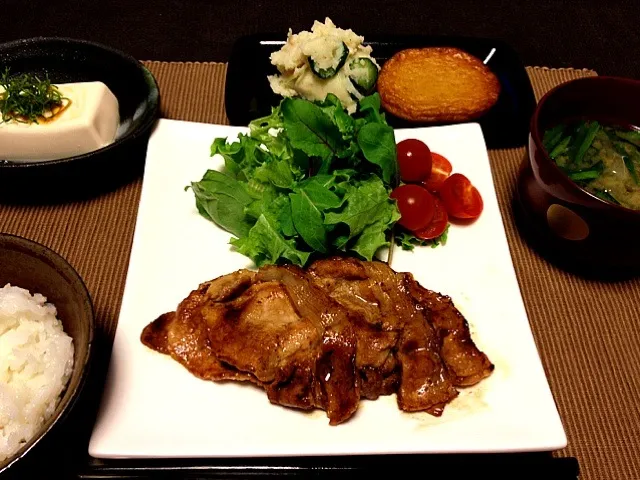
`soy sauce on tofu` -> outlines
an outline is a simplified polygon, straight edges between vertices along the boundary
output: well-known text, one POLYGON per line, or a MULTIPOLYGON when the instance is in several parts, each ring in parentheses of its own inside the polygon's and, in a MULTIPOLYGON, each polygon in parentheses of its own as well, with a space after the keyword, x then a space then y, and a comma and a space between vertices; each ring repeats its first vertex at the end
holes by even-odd
POLYGON ((543 137, 543 144, 552 159, 568 176, 574 182, 589 192, 606 201, 631 209, 640 210, 640 130, 604 125, 596 121, 580 121, 569 124, 560 124, 547 130, 543 137))

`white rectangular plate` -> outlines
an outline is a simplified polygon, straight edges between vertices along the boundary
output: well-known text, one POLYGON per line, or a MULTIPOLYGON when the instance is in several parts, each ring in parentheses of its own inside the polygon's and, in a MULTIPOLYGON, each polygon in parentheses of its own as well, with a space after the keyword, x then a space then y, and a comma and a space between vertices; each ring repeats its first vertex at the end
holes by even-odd
POLYGON ((451 161, 455 171, 465 174, 479 189, 486 205, 480 219, 468 226, 451 226, 447 246, 394 252, 393 267, 396 271, 410 271, 423 286, 449 295, 469 321, 474 340, 496 365, 495 373, 475 387, 464 390, 439 419, 424 413, 403 413, 397 408, 395 396, 382 397, 375 401, 362 401, 357 414, 345 424, 331 427, 324 411, 304 412, 270 404, 264 392, 251 385, 232 382, 216 383, 198 379, 170 357, 154 352, 141 344, 140 335, 144 327, 163 313, 174 310, 180 301, 202 282, 252 265, 249 259, 230 249, 230 235, 197 214, 193 193, 183 188, 191 182, 200 180, 206 169, 222 167, 222 159, 208 156, 214 137, 235 137, 241 128, 165 120, 160 120, 149 142, 143 185, 127 280, 102 404, 89 446, 89 455, 100 458, 240 457, 349 454, 500 452, 552 450, 566 446, 566 437, 535 346, 510 256, 482 133, 477 124, 398 130, 396 139, 419 138, 451 161))

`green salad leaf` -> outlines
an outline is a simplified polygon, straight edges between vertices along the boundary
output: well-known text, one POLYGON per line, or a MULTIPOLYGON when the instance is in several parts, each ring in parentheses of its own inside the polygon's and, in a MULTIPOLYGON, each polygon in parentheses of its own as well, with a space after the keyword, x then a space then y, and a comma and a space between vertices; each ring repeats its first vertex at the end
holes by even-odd
POLYGON ((309 178, 303 181, 298 184, 298 190, 308 196, 315 206, 322 210, 339 208, 343 204, 343 199, 337 194, 333 190, 337 188, 336 179, 335 175, 318 175, 309 178))
POLYGON ((318 105, 299 98, 285 98, 281 105, 285 130, 292 147, 301 150, 310 157, 317 157, 326 162, 337 156, 338 152, 344 148, 342 136, 338 127, 334 122, 318 105))
POLYGON ((391 229, 400 217, 396 204, 389 196, 397 180, 396 144, 393 129, 387 125, 384 115, 380 111, 380 100, 377 93, 363 98, 356 113, 349 115, 336 96, 329 94, 323 102, 312 102, 297 98, 285 98, 269 115, 250 122, 248 134, 240 134, 235 142, 216 137, 211 146, 211 155, 221 154, 226 164, 222 172, 208 170, 200 181, 191 184, 199 214, 236 236, 230 241, 239 252, 251 258, 257 265, 291 263, 303 266, 320 255, 347 253, 371 261, 379 249, 390 245, 391 229))
POLYGON ((245 208, 252 203, 252 199, 248 192, 246 185, 224 174, 214 170, 208 170, 202 180, 191 185, 196 198, 196 206, 200 214, 238 237, 246 236, 253 225, 245 215, 245 208))
POLYGON ((378 123, 369 123, 364 125, 358 132, 357 141, 366 159, 370 162, 380 167, 382 173, 382 177, 385 183, 390 184, 397 174, 396 147, 393 129, 387 125, 378 123))
POLYGON ((301 251, 296 246, 296 242, 292 239, 286 239, 279 230, 278 225, 274 222, 270 222, 265 215, 261 215, 249 232, 248 235, 231 240, 231 244, 235 246, 239 252, 251 258, 258 267, 267 264, 279 263, 283 258, 297 265, 305 265, 309 258, 310 252, 301 251))
POLYGON ((341 223, 345 224, 349 230, 348 238, 350 240, 360 235, 366 227, 380 221, 385 221, 385 229, 389 227, 399 219, 399 212, 396 205, 389 197, 389 192, 379 177, 371 175, 368 179, 354 182, 349 185, 344 197, 345 205, 338 211, 327 212, 325 216, 325 224, 334 225, 341 223))
POLYGON ((312 249, 322 253, 328 253, 327 231, 324 225, 323 213, 303 190, 299 193, 291 193, 289 196, 291 203, 291 214, 294 226, 296 230, 302 238, 312 249))
POLYGON ((448 235, 449 225, 448 225, 441 235, 433 239, 427 240, 421 239, 414 236, 405 230, 401 230, 395 233, 394 239, 396 245, 400 247, 404 250, 412 250, 417 246, 430 246, 432 249, 442 245, 446 245, 448 235))

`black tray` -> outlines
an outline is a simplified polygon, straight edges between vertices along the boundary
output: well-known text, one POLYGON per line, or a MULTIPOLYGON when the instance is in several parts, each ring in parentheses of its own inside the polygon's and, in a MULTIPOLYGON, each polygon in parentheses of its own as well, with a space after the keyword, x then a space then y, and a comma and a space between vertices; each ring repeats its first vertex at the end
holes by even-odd
MULTIPOLYGON (((488 148, 505 148, 523 146, 528 140, 529 122, 536 104, 534 93, 527 73, 519 57, 512 48, 500 40, 463 37, 416 36, 369 36, 364 43, 373 47, 373 56, 381 65, 396 52, 403 49, 433 46, 450 46, 462 49, 484 61, 498 78, 502 87, 498 101, 492 109, 478 120, 481 125, 488 148)), ((271 107, 278 104, 281 98, 272 92, 266 76, 278 72, 269 59, 271 53, 281 48, 285 41, 282 35, 272 34, 259 34, 241 38, 235 43, 229 60, 226 81, 225 105, 228 118, 233 125, 245 126, 253 119, 269 114, 271 107)), ((387 115, 388 123, 397 128, 423 126, 428 125, 412 123, 387 115)))
POLYGON ((212 479, 282 477, 309 478, 355 478, 361 476, 376 478, 392 476, 406 477, 415 472, 430 477, 443 475, 452 480, 487 477, 493 480, 578 480, 579 466, 575 458, 554 458, 548 453, 523 453, 519 454, 475 455, 403 455, 342 457, 271 459, 220 459, 216 461, 182 460, 160 461, 112 460, 108 461, 92 460, 76 477, 83 480, 96 480, 117 479, 124 480, 197 479, 201 480, 212 479))

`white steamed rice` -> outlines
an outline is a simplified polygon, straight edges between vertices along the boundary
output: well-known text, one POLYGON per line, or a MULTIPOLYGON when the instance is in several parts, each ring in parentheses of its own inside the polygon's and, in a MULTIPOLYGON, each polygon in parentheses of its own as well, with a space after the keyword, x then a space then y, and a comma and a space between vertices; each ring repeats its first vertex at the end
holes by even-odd
POLYGON ((71 374, 73 365, 73 349, 72 338, 65 333, 61 323, 56 317, 56 309, 54 305, 47 303, 45 297, 37 293, 32 296, 27 290, 7 285, 0 289, 0 463, 16 452, 25 443, 31 439, 42 425, 52 414, 71 374))

